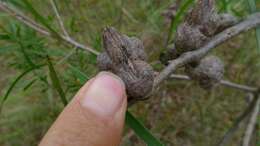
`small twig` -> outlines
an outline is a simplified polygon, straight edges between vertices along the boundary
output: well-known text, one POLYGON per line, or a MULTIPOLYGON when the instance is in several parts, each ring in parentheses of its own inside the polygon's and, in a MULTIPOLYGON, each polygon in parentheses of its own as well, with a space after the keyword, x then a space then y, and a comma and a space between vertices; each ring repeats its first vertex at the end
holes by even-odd
POLYGON ((176 70, 176 68, 180 67, 195 60, 202 58, 204 56, 211 50, 222 43, 239 34, 248 30, 257 27, 259 24, 260 26, 260 13, 257 13, 250 15, 248 18, 241 22, 229 28, 218 34, 214 37, 205 45, 201 48, 197 50, 188 52, 182 55, 178 58, 172 61, 171 62, 156 78, 154 83, 154 87, 156 87, 172 73, 176 70))
POLYGON ((15 10, 9 6, 4 2, 1 1, 0 4, 0 10, 1 10, 14 17, 18 20, 26 25, 31 28, 38 32, 39 32, 44 35, 50 36, 50 33, 43 28, 44 27, 40 25, 34 21, 30 18, 24 15, 22 15, 22 14, 19 10, 15 10))
POLYGON ((233 83, 229 81, 221 80, 221 84, 226 86, 229 87, 236 88, 244 91, 251 92, 257 92, 258 89, 256 87, 252 87, 250 86, 244 85, 233 83))
MULTIPOLYGON (((51 36, 52 34, 41 25, 36 22, 33 20, 29 18, 22 13, 15 9, 10 7, 9 5, 2 1, 0 1, 0 9, 11 16, 12 16, 29 27, 42 34, 43 35, 47 36, 51 36)), ((99 53, 99 52, 87 46, 77 42, 73 39, 65 36, 64 35, 60 35, 61 40, 76 47, 87 51, 96 55, 100 54, 99 53)))
MULTIPOLYGON (((247 86, 248 85, 243 85, 235 83, 225 80, 221 80, 220 83, 221 85, 232 88, 248 92, 256 92, 259 90, 255 87, 247 86)), ((184 75, 171 74, 170 77, 171 78, 183 80, 190 80, 192 79, 188 76, 184 75)))
POLYGON ((64 26, 64 24, 59 13, 57 6, 54 0, 50 0, 50 2, 56 16, 61 29, 63 32, 63 33, 66 37, 70 37, 64 26))
POLYGON ((101 53, 91 48, 76 41, 71 38, 69 38, 62 36, 62 39, 68 43, 72 44, 73 45, 78 48, 82 49, 94 54, 94 55, 98 55, 101 53))
POLYGON ((73 48, 73 50, 72 50, 59 61, 55 64, 59 65, 62 64, 62 63, 73 55, 77 50, 77 48, 73 48))
MULTIPOLYGON (((260 25, 260 13, 251 14, 248 18, 234 26, 227 29, 221 33, 212 38, 212 40, 208 42, 205 46, 195 51, 188 52, 183 55, 175 60, 174 60, 156 77, 154 83, 154 87, 156 87, 172 73, 175 69, 204 56, 211 50, 217 46, 218 45, 239 34, 250 29, 254 28, 259 25, 260 25)), ((0 9, 2 10, 11 16, 15 17, 15 18, 29 27, 42 34, 48 36, 52 36, 52 34, 41 25, 26 16, 22 13, 15 9, 10 7, 9 5, 2 1, 0 3, 0 9)), ((79 43, 70 37, 68 37, 64 35, 60 35, 60 37, 63 41, 76 47, 81 49, 86 50, 96 55, 100 54, 99 53, 99 52, 87 46, 80 43, 79 43)), ((228 82, 222 82, 227 86, 234 86, 228 82)), ((256 90, 254 89, 246 88, 242 87, 245 90, 256 90)))
POLYGON ((248 124, 243 140, 242 146, 250 146, 250 141, 252 137, 255 127, 255 126, 257 122, 257 118, 259 114, 260 110, 260 98, 259 96, 256 102, 256 104, 253 111, 249 121, 248 124))
POLYGON ((241 115, 235 120, 233 125, 224 135, 221 139, 216 146, 226 146, 230 141, 234 135, 235 132, 242 127, 243 122, 247 119, 252 111, 253 111, 256 104, 256 101, 259 100, 257 96, 254 97, 254 98, 247 107, 241 115))

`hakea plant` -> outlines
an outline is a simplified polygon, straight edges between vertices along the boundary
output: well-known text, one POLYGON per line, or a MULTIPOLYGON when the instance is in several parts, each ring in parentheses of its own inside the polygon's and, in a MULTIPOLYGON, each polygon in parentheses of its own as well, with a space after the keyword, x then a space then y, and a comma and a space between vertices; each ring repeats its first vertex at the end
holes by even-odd
MULTIPOLYGON (((194 8, 190 10, 182 23, 177 27, 177 31, 173 43, 168 45, 168 50, 162 55, 160 59, 163 64, 167 66, 159 73, 154 71, 152 67, 148 62, 142 41, 135 37, 130 37, 120 33, 115 28, 109 27, 104 29, 103 34, 103 41, 104 51, 100 53, 94 49, 79 43, 69 36, 63 25, 57 10, 55 12, 59 21, 64 34, 57 33, 46 23, 39 24, 11 7, 4 1, 0 1, 0 9, 7 13, 31 28, 45 36, 55 38, 96 55, 98 55, 97 60, 98 66, 100 70, 110 71, 121 77, 126 86, 128 101, 135 104, 135 101, 146 99, 153 93, 160 83, 169 77, 178 67, 184 67, 188 76, 177 76, 186 80, 193 80, 199 83, 200 86, 205 89, 210 89, 219 83, 254 94, 254 98, 242 115, 235 126, 239 127, 240 122, 247 118, 248 113, 253 112, 260 106, 259 89, 255 87, 251 87, 227 82, 222 80, 224 72, 224 64, 218 57, 211 55, 206 56, 209 52, 218 45, 243 32, 256 27, 260 25, 260 13, 253 14, 242 21, 238 22, 237 18, 229 14, 218 14, 215 8, 215 0, 198 0, 194 8)), ((128 111, 126 121, 135 131, 141 137, 147 141, 153 141, 152 144, 157 140, 147 132, 145 136, 139 129, 142 128, 143 131, 148 131, 140 125, 128 111)), ((176 4, 171 6, 163 15, 168 19, 173 21, 181 0, 177 0, 176 4)), ((227 144, 235 128, 232 128, 223 138, 220 142, 220 146, 227 144)), ((250 139, 253 129, 249 127, 255 124, 249 124, 248 133, 245 137, 250 139)), ((250 123, 255 123, 257 114, 252 114, 252 121, 250 118, 250 123)), ((7 99, 8 94, 6 95, 2 103, 7 99)), ((248 139, 244 144, 249 144, 248 139)), ((35 15, 37 18, 41 15, 35 15)), ((37 12, 33 9, 34 14, 37 12)), ((64 102, 66 100, 64 95, 64 102)), ((43 18, 38 20, 44 20, 43 18)))

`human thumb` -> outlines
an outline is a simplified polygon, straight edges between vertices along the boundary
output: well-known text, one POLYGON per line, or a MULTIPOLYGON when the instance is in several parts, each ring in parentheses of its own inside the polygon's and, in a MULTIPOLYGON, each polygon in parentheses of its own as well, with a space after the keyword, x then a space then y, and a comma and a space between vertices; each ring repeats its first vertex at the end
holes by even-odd
POLYGON ((59 116, 42 140, 40 146, 84 146, 115 146, 119 145, 123 129, 125 116, 125 112, 127 107, 127 100, 125 91, 125 87, 123 83, 120 78, 115 75, 111 73, 105 72, 100 72, 97 76, 86 83, 80 90, 59 116))

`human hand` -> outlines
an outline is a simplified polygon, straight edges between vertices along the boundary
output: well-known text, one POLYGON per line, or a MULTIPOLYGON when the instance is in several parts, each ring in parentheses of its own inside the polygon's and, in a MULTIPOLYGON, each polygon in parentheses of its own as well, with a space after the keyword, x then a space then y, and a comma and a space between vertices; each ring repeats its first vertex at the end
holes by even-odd
POLYGON ((82 87, 69 104, 68 104, 48 131, 38 146, 115 146, 119 145, 124 124, 125 117, 125 113, 127 106, 127 101, 124 84, 119 77, 111 73, 105 72, 100 72, 97 76, 90 80, 82 87))

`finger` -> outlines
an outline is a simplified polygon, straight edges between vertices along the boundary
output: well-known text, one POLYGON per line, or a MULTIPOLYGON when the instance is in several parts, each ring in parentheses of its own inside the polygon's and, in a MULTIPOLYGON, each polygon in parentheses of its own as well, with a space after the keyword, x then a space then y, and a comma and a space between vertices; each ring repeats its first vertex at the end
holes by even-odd
POLYGON ((127 100, 125 92, 125 88, 123 83, 118 77, 111 73, 106 72, 102 72, 93 79, 84 85, 77 94, 74 98, 67 106, 49 130, 41 142, 39 146, 71 146, 75 145, 80 146, 114 146, 119 145, 122 131, 124 125, 125 113, 127 105, 127 100))

